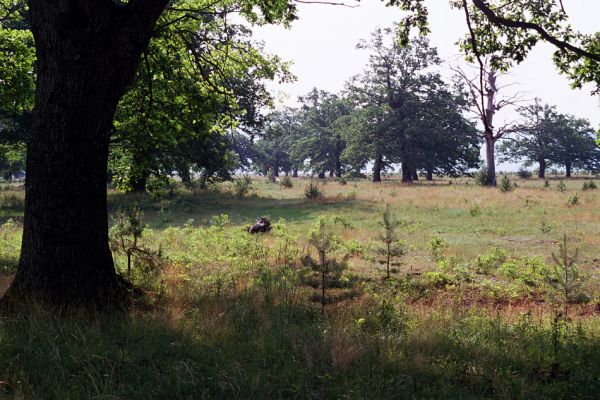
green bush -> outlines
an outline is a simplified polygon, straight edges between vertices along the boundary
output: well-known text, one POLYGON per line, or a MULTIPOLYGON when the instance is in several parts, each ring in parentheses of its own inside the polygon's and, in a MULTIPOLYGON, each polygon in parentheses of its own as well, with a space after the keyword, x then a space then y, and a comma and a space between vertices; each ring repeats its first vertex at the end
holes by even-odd
POLYGON ((589 181, 584 182, 582 189, 584 191, 592 190, 596 190, 597 188, 597 186, 595 182, 591 180, 589 181))
POLYGON ((233 192, 235 196, 241 199, 245 197, 253 188, 253 184, 251 178, 247 176, 241 177, 243 178, 235 179, 233 185, 233 192))
POLYGON ((433 235, 428 243, 427 247, 434 262, 440 261, 443 257, 443 253, 448 247, 447 243, 441 238, 433 235))
POLYGON ((530 179, 532 176, 532 172, 526 169, 521 167, 517 172, 517 175, 522 179, 530 179))
POLYGON ((319 188, 318 183, 313 180, 311 180, 305 185, 304 192, 304 198, 313 200, 322 197, 323 193, 322 192, 319 188))
POLYGON ((285 177, 281 178, 280 183, 283 188, 292 188, 294 185, 290 177, 288 176, 283 176, 285 177))
POLYGON ((569 197, 567 201, 567 204, 571 206, 575 206, 576 205, 579 203, 579 198, 578 193, 575 193, 575 194, 569 197))
POLYGON ((567 190, 567 187, 563 180, 560 180, 557 186, 557 190, 561 192, 563 192, 567 190))
POLYGON ((475 265, 476 272, 482 274, 490 274, 503 263, 507 260, 507 253, 502 249, 496 246, 491 252, 486 254, 480 255, 476 258, 475 265))
POLYGON ((492 180, 492 178, 487 168, 482 168, 477 172, 473 175, 476 184, 480 186, 485 186, 489 185, 492 180))
POLYGON ((514 186, 507 175, 505 174, 504 174, 501 179, 499 187, 499 190, 504 193, 512 191, 514 188, 514 186))

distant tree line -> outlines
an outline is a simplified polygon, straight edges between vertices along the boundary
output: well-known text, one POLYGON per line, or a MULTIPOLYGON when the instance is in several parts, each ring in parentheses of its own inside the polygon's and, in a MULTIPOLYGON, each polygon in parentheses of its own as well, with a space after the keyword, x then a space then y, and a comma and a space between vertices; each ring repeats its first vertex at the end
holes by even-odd
MULTIPOLYGON (((251 38, 251 32, 242 25, 228 24, 225 38, 221 19, 199 22, 193 19, 179 20, 167 13, 164 24, 145 52, 134 84, 121 99, 114 120, 110 147, 108 181, 122 190, 144 191, 150 178, 164 179, 177 174, 186 185, 197 175, 201 187, 212 181, 229 180, 240 168, 271 176, 307 174, 320 178, 348 176, 363 177, 369 171, 374 182, 381 181, 383 173, 399 165, 403 183, 418 180, 421 174, 431 181, 434 176, 461 176, 481 167, 480 148, 486 136, 464 115, 474 106, 467 80, 456 79, 454 84, 445 83, 438 71, 441 60, 425 38, 414 39, 408 46, 401 46, 397 40, 399 28, 376 30, 369 40, 360 41, 356 48, 370 52, 369 60, 362 73, 350 78, 341 93, 330 93, 316 88, 300 98, 296 108, 284 107, 263 116, 263 111, 272 106, 272 99, 263 82, 270 79, 290 80, 287 65, 275 57, 266 55, 251 38)), ((600 154, 595 141, 595 133, 588 121, 564 114, 536 99, 535 103, 518 108, 522 121, 499 147, 501 161, 522 162, 525 166, 538 165, 538 177, 544 178, 549 166, 563 166, 568 177, 574 171, 599 172, 600 154)), ((31 33, 22 24, 0 30, 0 43, 5 51, 0 65, 0 176, 7 179, 24 172, 26 146, 35 87, 35 53, 31 33)))

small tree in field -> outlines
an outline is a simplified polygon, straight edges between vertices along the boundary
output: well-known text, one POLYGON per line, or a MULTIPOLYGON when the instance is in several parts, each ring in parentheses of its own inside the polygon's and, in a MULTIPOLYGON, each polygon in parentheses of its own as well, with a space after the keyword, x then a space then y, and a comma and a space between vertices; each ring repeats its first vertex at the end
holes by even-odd
POLYGON ((565 317, 568 317, 568 304, 575 303, 585 298, 582 288, 585 282, 585 278, 576 265, 576 261, 578 256, 578 249, 576 249, 572 255, 569 255, 567 245, 568 243, 566 234, 564 233, 562 243, 559 244, 559 250, 558 254, 552 253, 552 257, 555 263, 555 267, 550 282, 551 286, 558 292, 560 299, 563 304, 565 317))
POLYGON ((334 225, 339 224, 349 228, 349 223, 340 217, 328 217, 323 215, 319 217, 315 224, 308 235, 309 244, 318 252, 319 260, 318 259, 321 275, 321 285, 322 293, 321 300, 322 310, 324 310, 326 299, 326 282, 328 271, 328 265, 334 261, 327 258, 329 254, 343 249, 342 241, 334 230, 334 225))
POLYGON ((401 221, 397 219, 396 215, 392 211, 390 205, 386 203, 386 208, 382 215, 382 223, 383 231, 379 234, 380 240, 384 243, 384 247, 378 251, 386 257, 387 274, 387 278, 390 279, 390 268, 392 257, 402 257, 406 252, 406 246, 404 242, 399 240, 396 229, 402 225, 401 221))
POLYGON ((111 244, 111 250, 123 252, 127 257, 127 272, 129 277, 131 277, 131 267, 132 255, 139 254, 149 255, 150 251, 139 245, 139 242, 142 237, 145 227, 143 220, 143 213, 137 206, 132 209, 124 211, 118 211, 113 218, 115 223, 110 230, 111 244))

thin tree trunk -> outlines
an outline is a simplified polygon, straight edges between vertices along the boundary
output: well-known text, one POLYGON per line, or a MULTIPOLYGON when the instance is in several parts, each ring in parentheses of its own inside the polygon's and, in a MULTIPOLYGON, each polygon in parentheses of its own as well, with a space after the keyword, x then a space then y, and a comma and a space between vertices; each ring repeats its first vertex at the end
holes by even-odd
POLYGON ((325 179, 325 171, 320 171, 318 174, 318 179, 325 179))
POLYGON ((544 179, 545 177, 546 165, 546 161, 544 158, 540 158, 538 161, 539 165, 538 178, 544 179))
POLYGON ((496 180, 495 157, 495 140, 489 136, 492 135, 486 135, 486 156, 487 182, 487 186, 496 186, 497 184, 496 180))
POLYGON ((377 155, 374 162, 373 169, 373 177, 372 181, 375 182, 381 182, 381 171, 383 167, 383 156, 381 155, 377 155))
POLYGON ((106 191, 106 177, 110 132, 117 103, 134 77, 142 52, 146 47, 157 19, 168 0, 130 1, 123 5, 116 2, 84 0, 74 2, 66 0, 30 0, 28 14, 36 44, 37 64, 36 94, 30 142, 27 150, 26 195, 23 236, 19 266, 8 297, 34 298, 57 304, 93 304, 99 306, 113 304, 121 298, 121 292, 108 243, 108 225, 106 191))
POLYGON ((292 177, 297 178, 298 176, 298 171, 297 169, 293 169, 292 173, 292 177))
POLYGON ((566 162, 568 163, 565 163, 565 169, 566 169, 565 173, 565 177, 570 178, 571 178, 571 170, 572 166, 570 162, 566 162))
POLYGON ((334 171, 332 170, 329 171, 329 177, 331 177, 329 178, 334 177, 334 171))

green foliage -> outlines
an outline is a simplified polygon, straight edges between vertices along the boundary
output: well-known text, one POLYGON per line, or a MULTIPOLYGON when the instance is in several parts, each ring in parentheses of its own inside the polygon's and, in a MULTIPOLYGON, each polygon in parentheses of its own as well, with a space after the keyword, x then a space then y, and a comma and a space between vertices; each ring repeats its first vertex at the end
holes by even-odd
POLYGON ((347 260, 348 256, 345 251, 342 241, 338 235, 335 228, 340 225, 346 227, 350 226, 347 220, 337 216, 328 216, 322 215, 317 220, 308 234, 308 243, 315 249, 318 254, 318 264, 321 274, 321 286, 322 290, 321 297, 321 301, 322 309, 324 309, 326 302, 326 292, 327 278, 330 271, 340 273, 347 267, 347 260), (333 254, 341 255, 341 259, 329 258, 333 254))
POLYGON ((9 219, 0 226, 0 272, 5 273, 15 273, 18 262, 20 253, 21 241, 21 227, 14 219, 9 219))
POLYGON ((581 273, 576 264, 578 253, 578 249, 571 255, 568 250, 568 244, 567 235, 563 234, 563 239, 559 246, 558 254, 552 253, 552 257, 555 264, 554 269, 550 277, 549 284, 555 289, 558 299, 564 307, 564 315, 568 316, 568 308, 569 304, 590 301, 583 291, 583 286, 588 278, 581 273))
POLYGON ((506 174, 504 174, 501 179, 500 181, 499 190, 504 193, 512 191, 514 189, 514 185, 506 174))
POLYGON ((491 181, 492 178, 489 173, 488 169, 484 167, 474 174, 474 179, 476 184, 480 186, 488 186, 491 181))
POLYGON ((403 256, 407 250, 407 246, 404 241, 400 241, 396 229, 404 225, 392 211, 390 205, 386 203, 385 209, 382 215, 382 219, 381 226, 384 230, 379 233, 379 238, 383 243, 383 247, 377 249, 379 253, 385 256, 386 270, 388 280, 390 277, 390 269, 393 259, 403 256))
POLYGON ((442 260, 444 251, 448 248, 448 244, 441 238, 433 235, 430 239, 427 245, 430 255, 433 260, 437 262, 442 260))
POLYGON ((240 178, 236 178, 233 182, 233 193, 237 198, 241 199, 248 195, 253 188, 253 182, 248 176, 244 176, 240 178))
POLYGON ((489 275, 493 273, 499 266, 507 260, 507 255, 506 251, 496 246, 492 251, 486 254, 481 255, 477 256, 475 263, 475 269, 477 273, 482 274, 489 275))
POLYGON ((153 199, 158 200, 173 195, 175 181, 165 176, 149 176, 146 186, 146 190, 149 196, 153 199))
POLYGON ((540 219, 539 228, 540 232, 544 234, 548 234, 554 229, 554 225, 553 224, 548 222, 546 216, 545 212, 540 219))
POLYGON ((521 167, 517 172, 517 175, 522 179, 530 179, 532 176, 532 172, 529 170, 525 168, 521 167))
POLYGON ((592 180, 584 182, 582 189, 584 191, 592 190, 596 190, 597 188, 597 187, 596 183, 592 180))
POLYGON ((470 206, 469 211, 470 216, 475 217, 481 215, 481 208, 479 204, 477 203, 475 203, 470 206))
POLYGON ((140 243, 147 226, 143 223, 143 213, 138 206, 124 211, 120 210, 113 216, 113 224, 109 231, 111 249, 115 252, 120 252, 126 255, 127 259, 127 274, 130 279, 132 275, 132 262, 134 260, 146 279, 150 273, 156 274, 160 266, 160 254, 152 251, 148 248, 140 243))
POLYGON ((545 188, 549 188, 550 186, 550 182, 548 178, 544 178, 544 179, 543 187, 545 188))
POLYGON ((571 206, 575 206, 575 205, 579 204, 579 197, 577 193, 573 194, 575 195, 570 196, 567 200, 567 204, 571 206))
POLYGON ((319 187, 318 183, 315 181, 311 179, 305 186, 304 191, 304 198, 312 200, 317 199, 323 196, 323 194, 319 187))
POLYGON ((557 185, 557 190, 561 192, 563 192, 567 190, 567 187, 563 180, 560 180, 558 184, 557 185))
POLYGON ((288 176, 284 176, 280 181, 281 186, 284 188, 292 188, 294 185, 291 178, 288 176))

